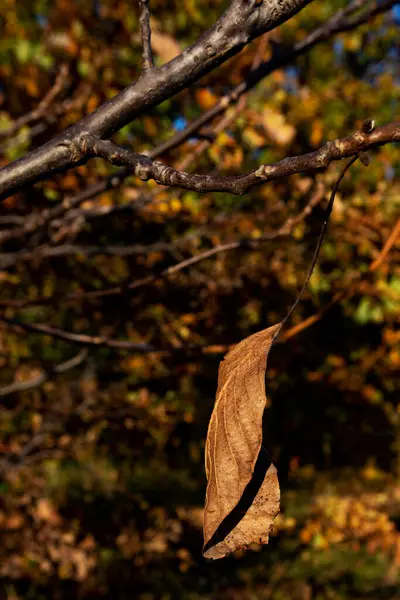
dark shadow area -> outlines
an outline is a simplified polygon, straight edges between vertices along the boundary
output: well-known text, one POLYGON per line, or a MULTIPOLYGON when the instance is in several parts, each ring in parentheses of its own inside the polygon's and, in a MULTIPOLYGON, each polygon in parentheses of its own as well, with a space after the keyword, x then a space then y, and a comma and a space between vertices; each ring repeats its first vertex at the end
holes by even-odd
POLYGON ((243 493, 241 498, 230 514, 226 516, 211 538, 203 548, 204 553, 213 546, 223 541, 226 537, 240 522, 244 517, 251 506, 263 482, 271 462, 271 457, 264 444, 264 434, 263 439, 259 454, 255 465, 253 474, 243 493))

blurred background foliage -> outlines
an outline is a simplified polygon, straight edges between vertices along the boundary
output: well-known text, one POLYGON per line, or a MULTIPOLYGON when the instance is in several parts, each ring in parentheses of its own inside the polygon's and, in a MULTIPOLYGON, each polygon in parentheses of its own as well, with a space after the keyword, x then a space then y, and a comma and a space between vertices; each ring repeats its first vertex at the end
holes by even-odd
MULTIPOLYGON (((203 600, 399 598, 400 562, 400 244, 392 237, 390 253, 381 253, 398 220, 400 204, 400 148, 390 144, 371 153, 369 168, 356 163, 342 184, 331 219, 328 236, 307 294, 292 318, 293 335, 274 347, 267 374, 267 390, 273 406, 265 422, 282 488, 282 510, 269 546, 212 563, 201 558, 201 526, 205 481, 203 457, 207 423, 213 407, 219 363, 228 345, 283 318, 304 280, 323 213, 323 206, 340 167, 334 163, 327 172, 295 176, 256 188, 242 197, 167 189, 132 179, 69 209, 68 199, 114 172, 112 166, 97 160, 10 198, 1 207, 0 219, 3 232, 24 228, 23 233, 6 238, 0 251, 1 312, 28 323, 44 323, 69 332, 152 344, 165 352, 137 353, 93 346, 82 349, 68 342, 2 325, 0 330, 1 414, 0 596, 6 599, 126 598, 203 600), (219 244, 276 230, 303 211, 313 197, 315 201, 284 235, 255 247, 218 254, 188 269, 127 292, 124 286, 219 244), (65 300, 68 294, 106 289, 121 285, 120 294, 65 300), (45 219, 56 206, 64 206, 57 218, 45 219), (54 366, 76 360, 63 374, 54 366)), ((191 139, 161 157, 169 164, 200 172, 236 173, 318 147, 326 140, 348 135, 370 116, 380 124, 399 118, 399 5, 362 26, 334 37, 283 69, 277 69, 203 131, 203 139, 191 139)), ((132 0, 0 0, 0 148, 2 165, 44 142, 116 94, 140 75, 141 55, 137 10, 132 0), (55 93, 45 110, 25 122, 20 118, 36 109, 50 89, 55 93)), ((114 139, 139 151, 150 150, 212 106, 260 60, 301 39, 346 3, 318 0, 281 28, 250 45, 219 69, 118 132, 114 139)), ((220 15, 228 0, 151 0, 155 64, 162 65, 195 40, 220 15)))

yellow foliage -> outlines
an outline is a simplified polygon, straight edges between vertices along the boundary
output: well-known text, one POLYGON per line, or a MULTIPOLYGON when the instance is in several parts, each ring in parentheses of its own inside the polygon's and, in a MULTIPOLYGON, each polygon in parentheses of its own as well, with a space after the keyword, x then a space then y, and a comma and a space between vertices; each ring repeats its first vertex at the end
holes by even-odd
POLYGON ((267 133, 278 145, 286 146, 292 141, 295 135, 296 131, 293 125, 287 123, 285 116, 276 110, 265 106, 262 116, 262 122, 267 133))
POLYGON ((324 131, 322 121, 318 119, 316 119, 312 124, 312 129, 310 139, 313 146, 319 146, 321 143, 323 137, 323 133, 324 131))
POLYGON ((169 207, 167 202, 160 202, 158 205, 158 211, 162 213, 166 213, 169 211, 169 207))
POLYGON ((87 102, 87 110, 88 112, 92 112, 98 107, 99 103, 99 97, 95 95, 91 95, 87 102))
POLYGON ((265 145, 265 137, 256 131, 254 128, 250 127, 246 127, 243 133, 244 140, 253 148, 261 147, 265 145))
POLYGON ((153 51, 161 58, 163 62, 168 62, 180 54, 181 50, 180 46, 176 39, 172 36, 168 34, 163 32, 163 33, 153 29, 151 39, 153 51))
POLYGON ((173 211, 178 212, 182 210, 183 206, 181 200, 178 198, 172 198, 170 201, 170 206, 173 211))
POLYGON ((196 99, 200 107, 205 110, 210 108, 216 104, 218 99, 216 95, 214 95, 212 91, 207 88, 203 88, 196 91, 196 99))
POLYGON ((395 531, 395 527, 388 514, 380 507, 375 504, 376 495, 364 495, 359 497, 322 494, 316 498, 313 511, 314 515, 305 524, 300 534, 301 540, 305 543, 311 543, 315 547, 326 547, 330 544, 335 544, 347 540, 361 540, 375 538, 382 540, 389 534, 391 535, 395 531))

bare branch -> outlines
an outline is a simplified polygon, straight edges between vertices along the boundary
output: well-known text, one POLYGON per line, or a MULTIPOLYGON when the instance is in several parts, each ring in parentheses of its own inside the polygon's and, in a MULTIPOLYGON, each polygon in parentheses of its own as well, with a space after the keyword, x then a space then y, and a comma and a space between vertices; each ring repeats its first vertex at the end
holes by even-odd
POLYGON ((138 116, 143 110, 147 111, 184 89, 237 53, 252 40, 294 16, 312 0, 265 0, 261 3, 257 0, 232 0, 227 10, 210 29, 201 36, 199 40, 180 55, 159 69, 152 69, 144 73, 139 80, 105 103, 94 112, 57 137, 19 159, 0 169, 0 199, 4 199, 26 186, 46 178, 57 172, 62 172, 72 167, 86 162, 91 157, 78 150, 82 136, 93 135, 100 138, 106 138, 138 116))
MULTIPOLYGON (((39 297, 33 300, 0 300, 0 306, 10 306, 22 308, 27 306, 53 304, 57 299, 65 302, 85 300, 93 300, 104 297, 123 294, 153 283, 161 278, 165 278, 219 254, 242 248, 255 249, 262 243, 290 235, 293 231, 294 227, 307 217, 323 198, 325 193, 325 188, 320 182, 316 188, 310 199, 297 216, 288 218, 283 225, 276 230, 268 232, 256 238, 244 238, 223 244, 217 245, 210 249, 184 260, 178 262, 164 269, 160 272, 132 282, 125 286, 121 286, 90 292, 78 292, 62 296, 39 297)), ((152 250, 155 246, 147 247, 147 251, 152 250)), ((62 254, 64 247, 59 247, 62 254)), ((170 245, 167 250, 173 250, 170 245)), ((177 242, 175 248, 179 247, 177 242)), ((187 236, 185 240, 192 236, 187 236)))
MULTIPOLYGON (((229 345, 187 345, 167 349, 163 348, 157 348, 149 344, 134 343, 96 336, 89 336, 73 334, 43 325, 32 325, 13 319, 7 319, 0 314, 0 321, 20 329, 40 334, 49 335, 55 338, 87 346, 107 347, 117 350, 123 350, 143 352, 154 352, 167 353, 184 351, 188 352, 199 351, 203 354, 217 354, 224 353, 229 349, 229 345)), ((277 339, 277 343, 284 343, 289 339, 320 320, 326 312, 338 302, 347 297, 351 297, 366 274, 356 272, 345 289, 335 294, 330 303, 315 315, 313 315, 285 332, 277 339)), ((400 218, 386 241, 379 255, 370 265, 367 273, 373 272, 381 266, 400 233, 400 218)), ((339 183, 354 160, 348 162, 336 182, 328 206, 328 213, 332 206, 339 183)), ((316 194, 310 201, 301 213, 304 217, 310 211, 312 204, 316 204, 319 199, 316 194)), ((175 272, 181 268, 188 266, 188 260, 176 265, 175 272)), ((320 234, 317 246, 318 251, 322 242, 320 234)), ((290 219, 282 226, 281 230, 285 229, 290 221, 290 219)), ((286 316, 285 321, 293 311, 293 306, 286 316)), ((323 234, 326 228, 326 219, 323 224, 323 234)), ((225 251, 225 246, 220 245, 221 251, 225 251)), ((296 218, 296 224, 300 219, 300 213, 296 218)), ((203 252, 202 259, 209 258, 203 252)), ((293 218, 291 227, 295 226, 293 218)), ((296 299, 295 307, 299 303, 296 299)), ((307 277, 306 282, 310 279, 307 277)))
POLYGON ((146 155, 135 153, 120 147, 108 140, 101 140, 89 134, 83 134, 74 144, 74 152, 78 155, 89 155, 104 158, 112 164, 128 166, 138 178, 145 181, 152 179, 161 185, 180 188, 199 192, 216 191, 224 191, 239 195, 244 193, 254 186, 258 185, 295 174, 326 168, 334 161, 354 156, 367 151, 374 147, 394 142, 400 141, 400 120, 369 131, 360 130, 345 138, 329 141, 317 150, 301 155, 286 158, 274 164, 268 165, 263 165, 248 173, 236 176, 230 176, 191 174, 171 168, 158 161, 154 161, 146 155))
POLYGON ((86 348, 85 348, 74 357, 49 369, 47 369, 35 378, 25 381, 16 382, 4 387, 0 388, 0 397, 4 397, 14 393, 22 392, 36 388, 52 378, 52 376, 64 373, 78 366, 84 362, 89 354, 86 348))
POLYGON ((115 245, 111 244, 102 246, 96 246, 72 244, 65 244, 58 246, 46 245, 40 246, 31 250, 24 250, 12 253, 0 253, 0 269, 6 269, 18 263, 64 256, 79 255, 84 256, 87 258, 99 255, 104 255, 125 257, 130 256, 148 254, 149 252, 160 251, 166 252, 175 250, 179 246, 199 235, 192 233, 179 239, 177 243, 157 242, 153 244, 145 245, 138 244, 132 245, 115 245))
POLYGON ((142 352, 150 352, 155 350, 154 346, 144 343, 137 343, 124 340, 116 340, 110 339, 104 336, 91 336, 83 334, 78 334, 66 331, 43 324, 35 324, 22 322, 17 319, 10 318, 0 315, 0 322, 4 323, 13 327, 21 329, 26 332, 37 333, 44 335, 48 335, 53 338, 62 340, 85 346, 91 346, 106 347, 121 350, 126 350, 142 352))
POLYGON ((10 129, 2 136, 0 131, 0 138, 2 137, 9 137, 24 125, 30 125, 29 130, 22 130, 17 136, 7 140, 0 144, 0 155, 9 150, 17 146, 31 141, 36 137, 43 134, 50 126, 57 122, 58 119, 69 111, 81 109, 89 97, 92 87, 88 82, 83 81, 78 87, 72 98, 68 98, 52 105, 47 109, 38 111, 38 108, 24 116, 19 120, 19 124, 15 123, 11 125, 10 129), (28 122, 21 122, 26 119, 28 122))
POLYGON ((149 4, 149 0, 139 0, 140 10, 140 21, 142 41, 142 60, 143 72, 146 72, 154 67, 154 62, 151 45, 151 30, 150 23, 149 4))
POLYGON ((54 84, 35 109, 29 112, 17 119, 7 128, 0 131, 0 139, 12 136, 16 132, 23 127, 43 117, 51 104, 61 92, 64 86, 69 73, 68 65, 62 64, 60 67, 56 78, 54 84))
POLYGON ((380 265, 384 262, 388 254, 400 235, 400 216, 396 223, 396 224, 378 256, 373 262, 370 267, 370 271, 372 272, 378 269, 380 265))
POLYGON ((314 30, 302 40, 298 42, 292 47, 278 53, 270 59, 263 62, 250 72, 243 82, 239 84, 226 94, 213 106, 188 125, 183 131, 176 134, 171 138, 157 147, 159 156, 176 147, 197 133, 201 128, 227 109, 231 105, 237 102, 240 97, 258 84, 262 79, 278 69, 290 63, 319 44, 328 40, 338 33, 345 32, 365 23, 377 15, 387 11, 396 4, 397 0, 386 0, 382 2, 376 2, 355 19, 349 20, 348 16, 365 5, 365 0, 354 0, 344 9, 337 12, 329 19, 314 30))
MULTIPOLYGON (((375 16, 388 10, 395 4, 397 0, 386 0, 382 2, 375 2, 350 21, 349 16, 365 5, 364 0, 354 0, 348 6, 334 14, 331 18, 311 32, 305 39, 297 43, 291 48, 277 54, 271 59, 260 64, 256 69, 252 69, 247 78, 218 101, 212 108, 205 112, 187 126, 182 132, 178 132, 168 140, 160 144, 147 154, 150 158, 155 159, 179 146, 191 137, 195 136, 201 128, 226 110, 265 77, 275 70, 291 62, 320 43, 328 40, 335 34, 347 31, 367 22, 375 16)), ((106 179, 83 190, 73 197, 65 199, 63 203, 49 211, 45 211, 40 215, 32 215, 21 227, 6 231, 0 232, 0 243, 21 237, 34 231, 39 227, 45 226, 52 220, 59 217, 66 211, 108 190, 117 188, 132 174, 130 169, 122 168, 116 173, 106 179)))

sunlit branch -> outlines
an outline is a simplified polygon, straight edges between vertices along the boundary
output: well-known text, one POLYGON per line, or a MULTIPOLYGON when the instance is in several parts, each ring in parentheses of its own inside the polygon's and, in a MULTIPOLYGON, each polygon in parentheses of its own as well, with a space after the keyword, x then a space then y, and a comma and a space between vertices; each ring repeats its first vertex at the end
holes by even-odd
POLYGON ((148 111, 187 87, 237 53, 252 40, 288 20, 308 4, 312 0, 265 0, 261 3, 257 0, 232 0, 226 11, 211 28, 202 35, 199 40, 177 57, 158 69, 151 69, 143 73, 142 77, 68 130, 25 156, 0 169, 0 199, 4 199, 27 186, 84 163, 90 158, 90 153, 84 154, 81 150, 77 152, 83 137, 88 135, 103 139, 108 137, 141 114, 144 110, 148 111))
MULTIPOLYGON (((215 117, 224 112, 264 78, 275 70, 293 61, 299 56, 309 51, 318 44, 326 41, 338 33, 353 29, 362 24, 367 22, 377 15, 389 10, 397 1, 387 0, 383 2, 375 2, 362 12, 350 20, 348 17, 365 5, 364 0, 354 0, 348 6, 336 13, 329 19, 293 46, 275 54, 272 59, 261 63, 258 67, 250 72, 244 81, 235 87, 212 107, 186 126, 184 130, 158 145, 147 154, 150 158, 155 159, 172 150, 197 134, 203 126, 211 122, 215 117)), ((39 227, 47 225, 51 220, 59 217, 68 210, 110 189, 114 189, 120 186, 132 173, 129 168, 123 168, 103 181, 88 187, 72 197, 66 198, 64 202, 54 208, 39 215, 32 214, 22 226, 13 229, 0 232, 0 243, 19 238, 34 231, 39 227)))
POLYGON ((301 155, 288 157, 276 163, 268 165, 260 165, 257 169, 241 175, 233 176, 225 176, 209 174, 193 174, 171 168, 162 163, 142 154, 138 154, 118 146, 111 141, 98 139, 90 134, 83 134, 73 145, 72 151, 78 156, 88 154, 94 157, 100 157, 115 165, 123 165, 129 167, 134 175, 144 181, 153 180, 162 185, 200 192, 229 192, 233 194, 241 195, 255 186, 298 173, 302 173, 327 168, 331 162, 354 156, 385 144, 400 141, 400 121, 391 123, 369 131, 360 130, 347 137, 327 142, 317 150, 301 155))

